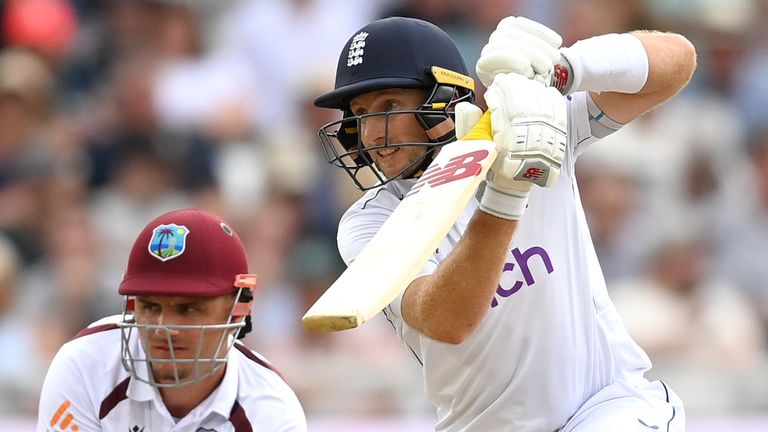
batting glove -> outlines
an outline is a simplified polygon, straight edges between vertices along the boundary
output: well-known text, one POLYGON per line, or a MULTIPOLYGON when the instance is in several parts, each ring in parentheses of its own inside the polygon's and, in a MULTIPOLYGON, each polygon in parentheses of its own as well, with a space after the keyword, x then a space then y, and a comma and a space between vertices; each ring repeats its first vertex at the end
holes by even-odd
POLYGON ((500 21, 496 29, 491 35, 488 42, 484 47, 476 66, 476 73, 486 87, 490 86, 495 76, 500 73, 516 73, 547 85, 551 82, 554 65, 561 60, 561 55, 558 50, 562 42, 562 36, 542 24, 523 17, 507 17, 500 21))
MULTIPOLYGON (((462 139, 470 132, 475 124, 479 121, 483 114, 483 112, 481 108, 469 102, 460 102, 454 107, 455 121, 455 131, 457 139, 462 139)), ((488 137, 489 141, 492 137, 488 137)))
POLYGON ((486 188, 479 207, 484 211, 502 218, 516 220, 523 216, 529 193, 534 184, 549 188, 558 178, 565 154, 567 117, 566 100, 556 89, 514 73, 502 73, 496 75, 484 96, 490 111, 493 137, 499 153, 486 178, 486 188))

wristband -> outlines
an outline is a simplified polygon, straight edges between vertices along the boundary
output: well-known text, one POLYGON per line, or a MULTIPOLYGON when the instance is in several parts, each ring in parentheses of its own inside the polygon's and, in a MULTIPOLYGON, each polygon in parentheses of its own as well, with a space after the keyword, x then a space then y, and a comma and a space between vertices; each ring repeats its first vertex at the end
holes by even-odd
POLYGON ((504 188, 500 189, 491 183, 487 182, 480 204, 480 209, 485 212, 504 219, 515 220, 519 220, 522 216, 527 206, 528 196, 527 192, 504 188))
POLYGON ((602 35, 579 41, 570 47, 561 49, 562 61, 556 66, 553 76, 553 85, 564 94, 574 93, 578 91, 636 93, 642 89, 647 80, 649 68, 648 56, 642 43, 637 37, 629 33, 602 35))

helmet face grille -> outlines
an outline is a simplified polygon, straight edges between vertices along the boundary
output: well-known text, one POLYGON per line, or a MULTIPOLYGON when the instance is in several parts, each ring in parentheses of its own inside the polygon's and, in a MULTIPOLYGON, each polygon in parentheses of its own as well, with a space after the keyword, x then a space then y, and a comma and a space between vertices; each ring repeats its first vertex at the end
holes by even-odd
POLYGON ((463 101, 471 101, 474 96, 473 92, 448 85, 436 84, 427 99, 418 109, 368 113, 356 116, 349 110, 344 110, 345 118, 324 125, 319 131, 320 140, 326 158, 329 163, 345 170, 359 189, 364 191, 375 188, 393 180, 418 177, 429 165, 439 147, 455 140, 455 128, 453 122, 453 109, 456 104, 463 101), (374 152, 387 148, 391 148, 420 147, 425 149, 424 153, 397 173, 387 175, 376 167, 373 156, 374 152), (414 116, 426 133, 428 138, 427 142, 392 142, 390 131, 390 120, 397 116, 414 116), (384 117, 385 138, 383 143, 366 147, 363 142, 363 129, 365 121, 373 117, 384 117))
POLYGON ((118 325, 121 331, 121 355, 124 368, 131 374, 132 378, 155 387, 178 387, 198 382, 215 374, 226 364, 229 351, 236 341, 235 335, 245 324, 244 316, 234 320, 235 301, 228 319, 223 323, 194 325, 142 323, 135 322, 133 311, 127 306, 131 303, 127 298, 122 320, 118 325), (177 341, 178 334, 185 334, 185 345, 179 347, 177 341), (164 354, 158 355, 156 347, 151 345, 162 345, 164 354))
POLYGON ((402 110, 404 111, 373 113, 357 116, 350 116, 323 126, 319 132, 321 143, 328 162, 333 165, 345 170, 358 188, 364 191, 369 190, 396 179, 411 178, 418 174, 423 163, 434 151, 438 147, 451 141, 450 139, 443 142, 418 142, 396 143, 391 142, 389 131, 389 125, 392 117, 405 115, 412 116, 421 114, 419 110, 402 110), (407 148, 408 147, 420 147, 425 149, 423 154, 398 172, 388 176, 376 167, 372 154, 383 149, 407 148), (380 144, 367 147, 363 145, 361 132, 365 121, 373 117, 384 117, 385 127, 385 141, 380 144))

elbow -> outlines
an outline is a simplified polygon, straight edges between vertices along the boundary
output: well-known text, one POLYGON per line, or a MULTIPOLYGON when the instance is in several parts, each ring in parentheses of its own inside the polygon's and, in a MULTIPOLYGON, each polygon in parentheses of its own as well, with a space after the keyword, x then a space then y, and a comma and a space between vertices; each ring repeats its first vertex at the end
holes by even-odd
POLYGON ((444 334, 434 338, 432 338, 442 342, 453 345, 459 345, 465 341, 471 335, 456 333, 450 334, 444 334))
POLYGON ((697 55, 695 46, 685 37, 679 34, 675 34, 669 38, 670 48, 674 50, 675 54, 673 58, 677 59, 674 74, 677 78, 678 90, 683 88, 691 79, 697 65, 697 55))
POLYGON ((461 344, 472 336, 476 330, 476 326, 465 326, 455 325, 453 326, 445 327, 439 330, 431 332, 427 335, 432 339, 445 343, 453 345, 459 345, 461 344))
POLYGON ((489 309, 490 300, 472 298, 468 301, 464 299, 446 301, 439 296, 431 295, 424 295, 427 278, 419 278, 408 287, 402 299, 401 308, 403 320, 411 327, 432 340, 453 345, 461 344, 473 335, 481 325, 489 309))
POLYGON ((692 77, 697 65, 697 56, 695 47, 687 38, 679 34, 671 33, 656 34, 651 45, 655 54, 650 60, 650 66, 649 77, 642 93, 654 95, 657 104, 674 96, 686 86, 692 77))

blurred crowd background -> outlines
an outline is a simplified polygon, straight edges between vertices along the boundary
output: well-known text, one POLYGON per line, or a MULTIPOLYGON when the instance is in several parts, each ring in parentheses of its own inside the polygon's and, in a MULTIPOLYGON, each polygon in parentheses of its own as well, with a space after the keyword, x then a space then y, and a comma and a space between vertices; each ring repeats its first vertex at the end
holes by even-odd
POLYGON ((649 377, 664 379, 683 397, 690 419, 756 417, 768 414, 768 97, 768 5, 766 0, 245 0, 0 0, 0 418, 35 418, 37 398, 47 366, 60 345, 91 321, 121 311, 122 298, 116 293, 133 239, 147 222, 164 211, 185 207, 204 208, 232 222, 247 245, 252 270, 260 275, 252 333, 246 342, 274 362, 300 397, 309 418, 429 418, 434 410, 424 399, 419 370, 383 319, 377 318, 358 330, 329 335, 306 334, 298 318, 344 268, 334 245, 338 217, 360 194, 342 171, 326 164, 315 132, 322 124, 337 119, 337 112, 313 108, 311 100, 331 88, 338 56, 351 34, 373 19, 396 14, 432 20, 455 38, 471 70, 496 22, 507 15, 525 15, 560 31, 565 45, 598 34, 648 28, 683 33, 698 47, 699 66, 689 87, 673 100, 590 149, 577 163, 582 199, 611 293, 630 331, 655 362, 649 377))

